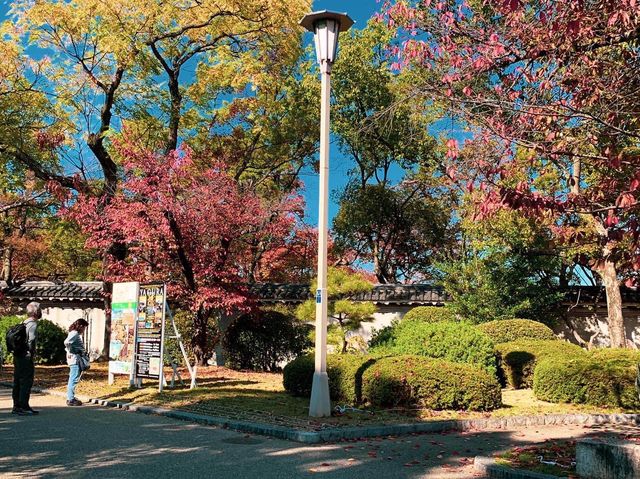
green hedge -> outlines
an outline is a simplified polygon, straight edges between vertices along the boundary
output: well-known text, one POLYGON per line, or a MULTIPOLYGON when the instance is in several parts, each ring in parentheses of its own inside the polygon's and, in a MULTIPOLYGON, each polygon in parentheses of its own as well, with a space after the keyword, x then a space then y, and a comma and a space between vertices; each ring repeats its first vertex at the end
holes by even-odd
POLYGON ((456 321, 456 317, 453 311, 447 307, 425 306, 418 306, 420 307, 415 307, 408 311, 403 318, 402 321, 417 321, 431 323, 442 321, 456 321))
MULTIPOLYGON (((327 372, 329 379, 330 398, 335 401, 343 401, 353 405, 361 402, 361 395, 362 373, 377 360, 371 356, 354 354, 327 355, 327 372)), ((314 356, 310 354, 299 357, 285 366, 283 373, 283 384, 286 391, 295 396, 310 397, 314 368, 314 356)))
POLYGON ((67 336, 67 332, 56 324, 46 319, 39 319, 37 329, 36 358, 35 360, 36 364, 57 365, 66 363, 66 353, 64 345, 64 341, 67 336))
POLYGON ((485 370, 472 365, 455 363, 443 360, 431 359, 420 356, 398 356, 379 359, 364 372, 362 379, 362 399, 376 407, 420 407, 439 410, 445 409, 489 411, 501 406, 501 390, 496 378, 485 370))
POLYGON ((549 357, 539 362, 535 369, 533 385, 535 395, 538 399, 556 403, 564 403, 587 404, 606 407, 617 407, 633 409, 640 409, 640 402, 638 390, 635 384, 638 373, 638 364, 637 359, 630 359, 626 352, 619 355, 613 352, 605 354, 610 358, 604 359, 596 354, 585 354, 580 357, 569 358, 563 357, 549 357))
POLYGON ((548 340, 553 340, 557 339, 552 330, 547 326, 539 322, 525 319, 509 319, 505 320, 496 320, 478 325, 478 328, 490 337, 496 344, 525 339, 548 340))
POLYGON ((574 357, 584 355, 585 351, 578 346, 561 340, 536 340, 526 339, 496 345, 496 355, 498 359, 499 374, 504 383, 516 389, 532 387, 534 370, 537 362, 548 357, 574 357))
MULTIPOLYGON (((66 363, 66 354, 64 346, 64 341, 67 335, 66 331, 51 321, 44 319, 38 320, 35 364, 57 365, 66 363)), ((0 330, 2 345, 2 351, 5 356, 4 361, 8 363, 13 362, 13 356, 6 351, 6 333, 10 327, 25 320, 25 317, 17 316, 7 316, 0 319, 0 330)))
POLYGON ((393 334, 395 339, 380 349, 372 348, 370 353, 378 355, 381 351, 388 355, 416 355, 444 359, 455 362, 473 364, 483 368, 495 375, 497 370, 493 343, 490 338, 471 324, 463 322, 442 321, 435 323, 427 323, 416 321, 403 321, 397 325, 393 334))

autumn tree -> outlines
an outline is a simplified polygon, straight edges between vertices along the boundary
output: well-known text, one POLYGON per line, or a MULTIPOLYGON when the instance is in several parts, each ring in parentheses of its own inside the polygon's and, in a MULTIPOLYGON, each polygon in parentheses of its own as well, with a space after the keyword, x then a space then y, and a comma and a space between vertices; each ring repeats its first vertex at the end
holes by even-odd
POLYGON ((293 198, 283 201, 277 213, 262 207, 260 198, 248 191, 241 189, 236 181, 228 175, 224 164, 209 159, 207 167, 200 167, 188 148, 176 150, 166 155, 147 150, 125 140, 117 149, 123 163, 123 182, 110 203, 100 210, 96 206, 99 199, 90 195, 81 195, 69 214, 78 221, 89 236, 88 245, 108 254, 114 237, 128 245, 128 256, 122 260, 110 258, 108 274, 110 280, 132 280, 163 281, 169 284, 169 293, 180 305, 194 314, 194 336, 190 339, 198 361, 202 364, 210 355, 207 325, 214 314, 221 311, 228 313, 247 310, 246 280, 242 266, 248 251, 248 237, 254 235, 268 236, 281 235, 293 226, 297 200, 293 198), (264 216, 278 215, 278 221, 271 222, 279 228, 271 231, 257 230, 256 226, 263 224, 264 216))
MULTIPOLYGON (((296 21, 309 7, 307 0, 241 2, 225 1, 164 2, 129 0, 66 2, 51 0, 37 2, 11 1, 11 20, 3 24, 2 50, 11 61, 0 68, 0 82, 7 78, 11 84, 11 112, 22 120, 13 129, 0 132, 0 152, 32 171, 42 181, 56 183, 73 194, 96 197, 98 209, 106 208, 118 192, 122 175, 121 160, 112 143, 126 125, 130 134, 153 150, 169 152, 185 140, 207 138, 216 124, 219 134, 236 137, 241 128, 235 128, 236 114, 227 114, 229 99, 247 98, 243 111, 250 117, 253 107, 258 118, 260 110, 249 98, 264 99, 277 92, 269 105, 277 111, 281 122, 297 126, 303 132, 305 121, 297 123, 289 118, 300 118, 297 99, 304 100, 304 93, 290 95, 291 81, 281 81, 278 92, 269 91, 265 85, 278 85, 277 75, 291 74, 300 53, 301 30, 296 21), (47 56, 38 61, 25 55, 25 51, 46 51, 47 56), (278 102, 287 107, 277 110, 278 102)), ((287 167, 284 147, 277 151, 263 148, 270 133, 267 129, 278 122, 275 113, 261 131, 254 130, 256 150, 264 153, 260 158, 263 177, 270 178, 272 171, 287 173, 287 184, 295 184, 298 166, 287 167), (273 154, 278 154, 278 168, 266 169, 265 165, 275 164, 273 154)), ((103 278, 107 277, 112 257, 118 263, 127 259, 127 245, 118 241, 116 236, 111 247, 105 249, 103 278)), ((300 139, 296 161, 302 161, 313 144, 300 139)), ((232 156, 217 150, 200 158, 232 156)), ((249 156, 243 169, 250 170, 257 160, 249 156)), ((108 350, 109 324, 108 320, 104 350, 108 350)), ((274 200, 274 205, 289 194, 290 189, 274 200)), ((233 148, 235 144, 222 142, 224 148, 233 148)))
MULTIPOLYGON (((639 224, 637 219, 640 170, 638 166, 638 40, 640 36, 640 6, 633 0, 583 2, 531 1, 431 1, 387 2, 384 18, 402 29, 394 48, 400 68, 419 69, 430 73, 415 85, 414 96, 442 106, 450 117, 472 130, 476 146, 492 144, 493 152, 478 165, 483 173, 469 187, 482 186, 483 195, 478 205, 478 218, 486 217, 505 207, 522 210, 531 217, 553 219, 555 239, 560 246, 574 246, 572 261, 587 262, 606 288, 611 346, 626 347, 619 282, 633 278, 640 265, 638 253, 639 224)), ((456 158, 459 145, 451 139, 449 157, 456 158)), ((456 174, 454 164, 449 173, 456 174)))

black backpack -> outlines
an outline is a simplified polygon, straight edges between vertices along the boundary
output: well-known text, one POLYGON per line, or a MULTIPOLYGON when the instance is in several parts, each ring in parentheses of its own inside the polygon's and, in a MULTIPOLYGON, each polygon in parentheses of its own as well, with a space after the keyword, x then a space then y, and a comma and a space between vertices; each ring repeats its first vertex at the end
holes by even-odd
POLYGON ((22 354, 26 352, 27 348, 27 336, 26 327, 24 323, 20 323, 13 326, 7 331, 6 336, 6 345, 8 351, 14 354, 22 354))

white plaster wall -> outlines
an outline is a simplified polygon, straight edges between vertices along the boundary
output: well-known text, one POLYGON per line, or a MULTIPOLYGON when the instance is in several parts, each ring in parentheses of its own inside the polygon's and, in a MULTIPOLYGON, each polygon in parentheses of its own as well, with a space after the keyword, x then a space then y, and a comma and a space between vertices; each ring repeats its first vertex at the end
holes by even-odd
MULTIPOLYGON (((576 312, 572 321, 575 331, 584 341, 589 342, 596 347, 610 347, 609 331, 606 310, 591 311, 584 309, 576 312)), ((626 335, 630 346, 640 350, 640 310, 633 308, 623 308, 623 313, 626 335)), ((560 337, 577 344, 578 342, 573 333, 564 322, 559 321, 557 325, 553 328, 555 333, 560 337)))
POLYGON ((51 321, 67 331, 69 326, 76 320, 80 318, 84 318, 90 323, 85 333, 85 341, 92 358, 100 356, 103 350, 104 340, 105 318, 105 314, 103 309, 95 307, 91 308, 63 308, 51 306, 43 308, 43 318, 51 321))

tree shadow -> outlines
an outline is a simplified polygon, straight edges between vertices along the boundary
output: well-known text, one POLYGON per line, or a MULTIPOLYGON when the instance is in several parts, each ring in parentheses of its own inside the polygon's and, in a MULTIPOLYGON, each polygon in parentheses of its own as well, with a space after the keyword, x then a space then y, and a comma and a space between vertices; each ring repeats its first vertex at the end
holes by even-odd
MULTIPOLYGON (((0 431, 11 435, 12 441, 0 441, 0 474, 30 477, 135 477, 139 479, 165 477, 207 477, 213 474, 217 477, 270 478, 323 476, 329 478, 451 478, 473 477, 472 461, 475 455, 490 456, 510 448, 531 445, 549 437, 529 434, 526 430, 513 432, 507 431, 425 434, 347 441, 313 446, 246 434, 159 417, 125 413, 111 409, 93 406, 84 408, 43 407, 39 417, 19 417, 0 413, 0 431)), ((554 438, 558 440, 606 436, 609 428, 601 426, 592 428, 556 428, 554 438)), ((638 428, 627 428, 629 434, 637 434, 638 428)))

